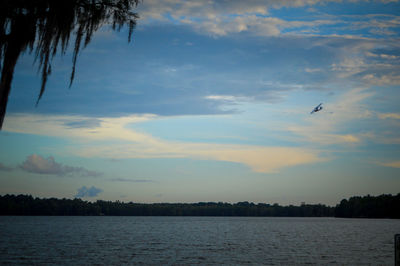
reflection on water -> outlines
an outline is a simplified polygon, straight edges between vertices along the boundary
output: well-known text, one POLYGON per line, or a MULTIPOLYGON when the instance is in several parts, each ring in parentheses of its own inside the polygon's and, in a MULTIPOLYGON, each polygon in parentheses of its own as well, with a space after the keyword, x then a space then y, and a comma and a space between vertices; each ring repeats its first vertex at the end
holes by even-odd
POLYGON ((393 236, 400 231, 400 220, 394 220, 311 218, 197 217, 0 217, 0 264, 69 264, 73 265, 104 264, 108 265, 131 264, 153 265, 224 264, 230 265, 245 264, 291 265, 296 264, 387 265, 392 265, 394 260, 393 236))

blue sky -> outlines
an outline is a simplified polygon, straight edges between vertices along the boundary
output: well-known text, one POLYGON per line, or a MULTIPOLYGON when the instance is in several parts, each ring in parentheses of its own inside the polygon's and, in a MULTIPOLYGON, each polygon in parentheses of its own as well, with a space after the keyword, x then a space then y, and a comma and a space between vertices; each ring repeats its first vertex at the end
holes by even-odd
POLYGON ((71 51, 54 59, 52 72, 45 93, 36 108, 35 104, 40 88, 40 78, 33 65, 33 57, 26 53, 19 61, 16 69, 6 117, 0 136, 0 194, 30 194, 41 197, 80 197, 87 200, 99 199, 144 202, 248 201, 286 204, 321 203, 332 205, 349 196, 400 192, 400 37, 399 1, 317 1, 309 0, 287 1, 158 1, 146 0, 137 7, 140 18, 131 43, 127 42, 127 31, 114 32, 106 25, 96 33, 91 43, 79 55, 74 84, 67 88, 72 64, 71 51), (310 115, 310 111, 322 101, 324 110, 310 115))

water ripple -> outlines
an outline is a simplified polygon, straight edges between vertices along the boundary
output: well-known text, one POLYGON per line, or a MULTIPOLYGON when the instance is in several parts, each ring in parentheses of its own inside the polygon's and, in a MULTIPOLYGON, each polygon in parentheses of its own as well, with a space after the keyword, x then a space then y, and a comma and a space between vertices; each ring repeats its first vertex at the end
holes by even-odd
POLYGON ((311 218, 196 217, 0 217, 0 264, 38 265, 326 265, 392 265, 394 260, 393 243, 393 235, 400 232, 400 220, 394 220, 311 218))

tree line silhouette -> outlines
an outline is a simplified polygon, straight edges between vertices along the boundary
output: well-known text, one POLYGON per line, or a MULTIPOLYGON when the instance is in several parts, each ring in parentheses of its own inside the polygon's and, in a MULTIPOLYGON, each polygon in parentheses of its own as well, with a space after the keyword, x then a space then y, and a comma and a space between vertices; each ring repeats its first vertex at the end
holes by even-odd
POLYGON ((359 196, 355 196, 348 199, 344 199, 336 206, 335 211, 335 216, 338 217, 361 218, 393 218, 400 219, 400 193, 393 196, 390 194, 385 194, 377 196, 371 196, 369 195, 361 197, 359 196))
POLYGON ((400 193, 394 196, 388 195, 357 197, 352 197, 348 200, 344 198, 339 204, 334 207, 318 204, 303 204, 299 206, 282 206, 275 204, 240 202, 234 204, 218 202, 180 203, 154 203, 150 204, 114 201, 108 201, 98 200, 94 202, 84 201, 80 199, 35 198, 29 195, 8 195, 0 196, 0 215, 58 215, 62 216, 73 215, 89 215, 98 216, 102 215, 113 216, 252 216, 275 217, 340 217, 363 218, 400 218, 400 193))

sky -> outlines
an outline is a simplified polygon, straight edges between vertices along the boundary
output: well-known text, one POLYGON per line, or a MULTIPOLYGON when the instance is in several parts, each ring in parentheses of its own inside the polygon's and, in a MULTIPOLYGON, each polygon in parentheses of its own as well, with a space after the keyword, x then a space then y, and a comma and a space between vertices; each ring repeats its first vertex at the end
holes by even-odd
POLYGON ((16 68, 3 129, 0 133, 0 194, 29 194, 35 197, 78 198, 92 201, 97 199, 130 202, 238 202, 273 203, 298 205, 302 203, 336 205, 341 199, 357 195, 398 194, 400 189, 400 2, 395 0, 345 1, 288 0, 284 1, 193 1, 173 0, 167 1, 145 0, 135 10, 140 16, 130 44, 127 40, 127 28, 115 33, 107 24, 94 34, 92 42, 79 54, 73 86, 68 88, 72 64, 72 50, 54 58, 45 93, 36 107, 40 87, 40 77, 34 65, 34 56, 27 53, 20 58, 16 68), (322 111, 311 114, 312 109, 322 102, 322 111))

